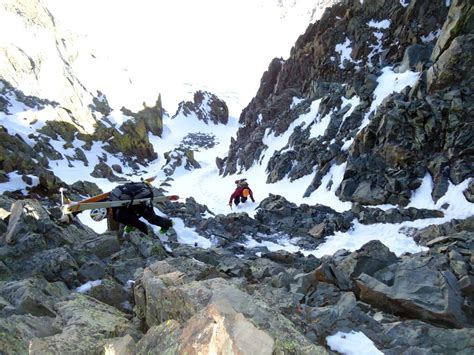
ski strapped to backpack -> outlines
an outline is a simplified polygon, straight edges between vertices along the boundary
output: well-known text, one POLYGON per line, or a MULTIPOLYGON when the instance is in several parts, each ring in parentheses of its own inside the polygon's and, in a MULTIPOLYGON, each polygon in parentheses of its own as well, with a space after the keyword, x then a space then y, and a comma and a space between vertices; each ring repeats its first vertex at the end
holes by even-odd
POLYGON ((64 189, 60 190, 62 203, 62 216, 61 220, 65 222, 71 222, 74 215, 83 211, 100 208, 128 207, 141 204, 150 204, 167 201, 177 201, 180 197, 176 195, 162 196, 155 196, 152 188, 150 184, 157 177, 153 176, 136 183, 128 182, 116 187, 112 191, 103 193, 77 202, 72 202, 64 197, 64 189))
MULTIPOLYGON (((112 191, 111 191, 90 197, 80 201, 81 203, 90 202, 94 202, 106 200, 108 199, 112 191)), ((64 197, 64 192, 68 191, 62 187, 60 190, 62 203, 63 206, 65 201, 67 201, 67 203, 73 202, 68 199, 64 197)), ((153 176, 145 179, 142 179, 141 183, 149 184, 155 180, 157 176, 153 176)), ((125 182, 122 184, 126 184, 130 182, 125 182)))
POLYGON ((83 211, 98 208, 104 208, 125 207, 142 204, 163 202, 168 201, 177 201, 180 197, 176 195, 169 195, 167 196, 156 196, 138 199, 130 200, 101 201, 93 202, 84 202, 80 201, 67 204, 63 205, 62 210, 64 215, 82 212, 83 211))

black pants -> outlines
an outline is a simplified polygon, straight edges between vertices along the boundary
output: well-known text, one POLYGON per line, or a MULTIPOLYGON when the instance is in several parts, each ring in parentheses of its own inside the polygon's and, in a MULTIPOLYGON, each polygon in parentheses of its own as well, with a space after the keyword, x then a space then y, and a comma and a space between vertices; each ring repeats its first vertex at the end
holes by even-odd
POLYGON ((241 202, 243 203, 247 201, 247 197, 241 196, 242 195, 238 196, 234 199, 234 203, 236 206, 241 202))
POLYGON ((172 226, 172 222, 170 219, 161 217, 155 214, 153 207, 146 205, 134 205, 136 206, 114 208, 113 215, 114 219, 118 222, 123 224, 135 227, 145 234, 148 232, 147 225, 143 222, 138 219, 143 216, 149 223, 156 225, 163 228, 169 228, 172 226))

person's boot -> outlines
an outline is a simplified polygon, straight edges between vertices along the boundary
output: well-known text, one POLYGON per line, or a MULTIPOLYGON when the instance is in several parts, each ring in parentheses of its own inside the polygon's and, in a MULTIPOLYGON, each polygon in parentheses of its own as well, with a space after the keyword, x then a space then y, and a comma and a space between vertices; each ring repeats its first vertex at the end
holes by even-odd
POLYGON ((164 235, 170 233, 168 232, 173 231, 174 221, 171 221, 172 225, 171 226, 167 228, 165 227, 161 227, 160 232, 160 234, 164 235))
POLYGON ((136 230, 136 228, 132 226, 128 226, 128 225, 124 227, 124 231, 125 233, 129 233, 136 230))

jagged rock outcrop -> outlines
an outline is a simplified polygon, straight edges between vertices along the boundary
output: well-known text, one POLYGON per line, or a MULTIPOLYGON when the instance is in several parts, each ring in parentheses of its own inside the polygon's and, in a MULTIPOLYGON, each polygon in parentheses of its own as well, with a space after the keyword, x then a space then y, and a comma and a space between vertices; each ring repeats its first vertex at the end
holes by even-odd
POLYGON ((350 212, 340 214, 328 207, 320 205, 313 206, 305 205, 298 206, 289 202, 282 197, 277 195, 272 195, 261 202, 257 213, 255 219, 265 225, 272 226, 277 230, 293 235, 308 233, 318 239, 333 234, 336 230, 344 231, 348 230, 354 217, 350 212))
POLYGON ((176 113, 173 117, 182 114, 186 117, 194 113, 198 119, 204 121, 205 123, 224 124, 228 124, 229 111, 226 103, 215 95, 205 91, 197 91, 194 95, 193 102, 188 101, 180 103, 176 113))
POLYGON ((347 162, 345 174, 337 193, 341 199, 366 204, 407 204, 413 190, 419 187, 424 176, 429 172, 434 181, 433 197, 435 201, 447 191, 448 181, 457 184, 473 176, 474 166, 469 154, 472 149, 472 101, 472 6, 468 1, 456 0, 449 7, 422 0, 415 0, 406 3, 386 1, 364 2, 346 0, 326 11, 321 20, 309 26, 305 34, 298 39, 287 60, 274 59, 263 76, 256 95, 240 116, 241 127, 231 144, 227 158, 218 161, 220 171, 225 175, 248 169, 265 154, 274 154, 267 162, 268 183, 276 182, 286 176, 293 180, 315 172, 314 179, 304 195, 309 195, 320 186, 321 180, 333 165, 347 162), (408 69, 420 71, 420 77, 411 90, 399 90, 398 94, 391 95, 375 109, 378 81, 387 66, 392 66, 398 74, 408 69), (273 135, 278 137, 303 115, 312 115, 295 127, 285 146, 273 153, 265 151, 264 138, 273 135))
POLYGON ((143 104, 144 108, 140 111, 136 113, 134 113, 124 107, 120 110, 126 115, 135 118, 135 121, 138 122, 143 121, 148 132, 161 137, 163 130, 163 121, 164 111, 162 106, 161 95, 159 95, 154 107, 147 107, 145 103, 143 104))
POLYGON ((167 151, 164 155, 166 162, 162 169, 167 176, 172 176, 177 168, 182 166, 184 169, 189 170, 197 169, 201 167, 199 163, 195 160, 193 151, 188 149, 181 148, 177 148, 172 151, 168 152, 167 151))
POLYGON ((92 101, 93 96, 84 86, 75 73, 70 61, 78 54, 71 51, 75 47, 69 44, 75 42, 70 34, 58 28, 54 18, 50 12, 40 0, 29 1, 19 0, 9 0, 2 3, 0 12, 3 19, 1 31, 5 33, 21 33, 31 35, 18 37, 11 43, 6 36, 0 44, 0 78, 7 81, 13 86, 28 95, 44 98, 55 101, 65 109, 71 116, 65 115, 66 119, 81 130, 91 133, 95 120, 87 104, 92 101), (46 53, 55 53, 58 55, 51 56, 46 53), (50 84, 55 81, 55 85, 50 84))
MULTIPOLYGON (((18 135, 18 125, 10 129, 0 125, 0 167, 4 180, 9 181, 8 174, 12 172, 19 174, 26 183, 30 192, 51 197, 55 190, 65 184, 52 174, 51 167, 59 160, 67 160, 70 167, 81 163, 86 167, 90 166, 88 155, 99 142, 105 152, 99 158, 100 162, 91 175, 95 177, 104 177, 114 181, 121 180, 110 169, 105 166, 107 159, 106 152, 116 155, 125 165, 130 165, 134 170, 139 162, 144 165, 158 157, 148 137, 149 133, 161 135, 163 113, 160 96, 155 106, 151 108, 146 107, 138 113, 134 113, 124 108, 123 111, 131 117, 119 126, 111 121, 110 117, 99 115, 102 120, 96 123, 93 134, 82 133, 76 124, 71 122, 69 118, 74 117, 72 112, 61 109, 55 109, 52 119, 45 121, 44 111, 50 110, 56 104, 31 96, 26 96, 20 91, 14 88, 8 83, 0 79, 0 97, 5 98, 5 106, 2 111, 7 115, 19 115, 18 107, 12 109, 15 100, 20 100, 25 106, 25 111, 28 107, 34 112, 39 111, 37 116, 28 114, 24 119, 28 121, 29 127, 18 135), (39 184, 31 180, 31 176, 39 176, 39 184), (47 183, 42 174, 50 177, 47 183)), ((106 98, 102 95, 103 105, 98 108, 110 115, 110 108, 107 110, 106 98)), ((120 174, 121 166, 113 169, 120 174)))

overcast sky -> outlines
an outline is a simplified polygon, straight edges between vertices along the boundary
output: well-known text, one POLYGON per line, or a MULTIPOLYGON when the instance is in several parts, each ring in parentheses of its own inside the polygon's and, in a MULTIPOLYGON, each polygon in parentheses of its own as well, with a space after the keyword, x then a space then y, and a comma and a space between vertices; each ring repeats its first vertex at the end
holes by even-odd
POLYGON ((79 33, 85 33, 98 49, 110 54, 113 58, 127 67, 135 82, 142 87, 150 84, 151 77, 159 81, 165 107, 170 111, 174 111, 173 105, 185 98, 178 98, 185 82, 192 85, 190 91, 201 88, 207 89, 221 96, 234 96, 234 103, 228 102, 232 106, 248 104, 258 88, 261 76, 273 57, 287 57, 298 36, 305 31, 311 16, 308 9, 312 9, 317 0, 284 0, 286 7, 277 6, 278 0, 241 0, 237 1, 223 0, 183 0, 163 1, 141 0, 128 1, 112 0, 70 0, 44 0, 59 22, 79 33))

